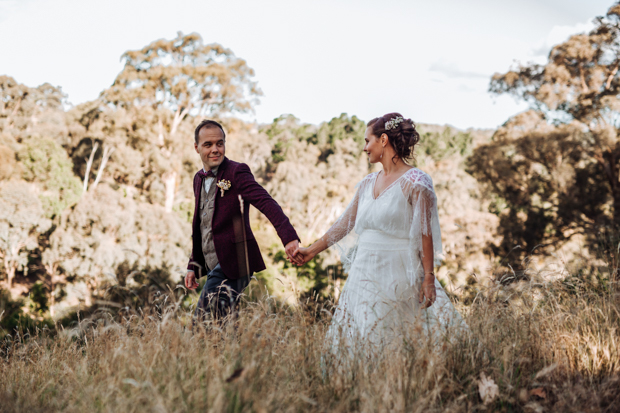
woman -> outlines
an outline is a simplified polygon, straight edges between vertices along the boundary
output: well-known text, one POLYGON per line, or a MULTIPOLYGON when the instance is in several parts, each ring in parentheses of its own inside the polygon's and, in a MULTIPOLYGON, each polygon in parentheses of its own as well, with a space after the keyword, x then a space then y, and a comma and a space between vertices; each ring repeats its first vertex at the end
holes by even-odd
POLYGON ((307 248, 300 248, 296 260, 299 265, 306 263, 328 247, 335 246, 339 251, 348 279, 343 290, 328 333, 328 338, 333 346, 344 345, 350 349, 356 344, 369 344, 382 347, 422 339, 429 339, 434 343, 459 329, 467 327, 435 277, 434 264, 439 263, 442 250, 436 198, 431 178, 424 172, 407 164, 419 139, 414 123, 396 112, 368 121, 364 149, 371 163, 381 162, 384 170, 367 175, 358 185, 356 194, 345 212, 323 237, 307 248))

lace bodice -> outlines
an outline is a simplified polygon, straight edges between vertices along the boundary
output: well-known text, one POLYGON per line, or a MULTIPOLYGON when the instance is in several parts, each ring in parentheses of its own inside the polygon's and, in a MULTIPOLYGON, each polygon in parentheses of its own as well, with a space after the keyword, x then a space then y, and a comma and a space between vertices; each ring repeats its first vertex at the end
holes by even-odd
POLYGON ((367 175, 357 186, 357 191, 353 199, 343 214, 327 232, 324 239, 330 246, 334 246, 339 250, 345 270, 349 268, 355 256, 358 238, 364 231, 371 230, 380 231, 392 237, 408 240, 413 258, 419 258, 422 254, 422 235, 432 235, 433 241, 433 250, 436 266, 440 263, 442 256, 441 238, 437 208, 437 201, 430 176, 417 168, 412 168, 390 185, 376 199, 373 194, 378 172, 367 175))

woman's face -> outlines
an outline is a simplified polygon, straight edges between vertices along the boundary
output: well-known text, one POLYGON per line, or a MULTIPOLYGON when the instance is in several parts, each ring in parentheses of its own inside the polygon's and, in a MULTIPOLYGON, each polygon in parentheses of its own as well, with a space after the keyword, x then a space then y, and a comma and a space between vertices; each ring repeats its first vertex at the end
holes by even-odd
POLYGON ((365 142, 364 151, 367 153, 369 162, 372 163, 376 163, 381 160, 381 156, 384 150, 383 146, 380 139, 373 135, 370 127, 367 127, 365 134, 365 142))

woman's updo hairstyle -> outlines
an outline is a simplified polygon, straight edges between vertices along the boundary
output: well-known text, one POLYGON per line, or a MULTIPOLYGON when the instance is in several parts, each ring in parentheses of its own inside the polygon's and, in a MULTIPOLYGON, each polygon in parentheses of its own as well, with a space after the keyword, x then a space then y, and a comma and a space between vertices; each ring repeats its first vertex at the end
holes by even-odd
MULTIPOLYGON (((414 147, 419 141, 420 137, 415 127, 414 122, 410 119, 404 119, 402 115, 398 113, 389 113, 373 119, 367 123, 367 127, 370 127, 372 134, 378 138, 385 133, 388 137, 389 141, 396 153, 395 158, 400 158, 404 161, 412 160, 414 147), (386 130, 386 123, 388 128, 386 130)), ((396 162, 393 157, 394 164, 396 162)))

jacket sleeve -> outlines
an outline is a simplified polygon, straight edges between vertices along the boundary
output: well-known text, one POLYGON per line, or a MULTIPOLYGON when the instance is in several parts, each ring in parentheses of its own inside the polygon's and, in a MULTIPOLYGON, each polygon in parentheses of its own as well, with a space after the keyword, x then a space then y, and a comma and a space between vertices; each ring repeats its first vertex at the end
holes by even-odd
POLYGON ((194 271, 198 273, 196 265, 194 263, 194 253, 193 249, 194 243, 194 233, 196 226, 197 215, 198 211, 197 208, 196 189, 197 185, 200 185, 200 179, 198 174, 196 174, 193 181, 194 201, 194 213, 192 221, 192 234, 191 238, 192 242, 192 247, 187 267, 187 270, 194 271))
POLYGON ((261 185, 257 183, 249 167, 245 164, 239 164, 235 176, 235 181, 239 186, 239 192, 245 201, 248 202, 254 206, 269 219, 283 243, 285 245, 294 240, 299 240, 298 235, 280 206, 261 185))

